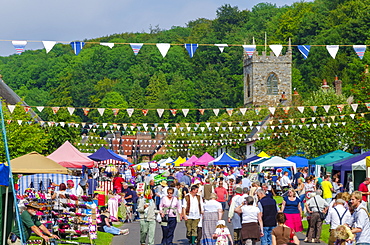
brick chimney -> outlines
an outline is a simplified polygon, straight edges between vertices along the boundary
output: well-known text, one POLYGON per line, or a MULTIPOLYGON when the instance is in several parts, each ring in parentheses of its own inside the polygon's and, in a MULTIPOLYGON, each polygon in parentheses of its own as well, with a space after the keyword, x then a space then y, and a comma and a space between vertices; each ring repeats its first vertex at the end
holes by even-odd
POLYGON ((334 85, 335 91, 337 95, 341 95, 342 93, 342 81, 338 79, 338 76, 335 77, 334 85))
POLYGON ((328 84, 327 86, 327 83, 326 79, 323 79, 323 85, 320 87, 324 90, 329 89, 330 88, 328 84))

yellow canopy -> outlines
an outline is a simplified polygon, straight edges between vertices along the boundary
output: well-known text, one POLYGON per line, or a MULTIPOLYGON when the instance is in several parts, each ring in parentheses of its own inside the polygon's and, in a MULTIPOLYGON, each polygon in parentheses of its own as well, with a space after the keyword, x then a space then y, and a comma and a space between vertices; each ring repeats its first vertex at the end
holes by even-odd
POLYGON ((183 163, 186 162, 186 158, 179 157, 173 162, 174 166, 179 166, 183 163))
POLYGON ((263 158, 269 158, 270 156, 263 151, 261 152, 256 156, 263 158))
POLYGON ((10 161, 11 165, 12 173, 32 174, 43 173, 51 173, 64 174, 68 174, 68 169, 60 165, 54 161, 36 152, 32 152, 22 156, 14 159, 10 161))
POLYGON ((366 167, 370 167, 370 156, 367 156, 366 159, 366 167))

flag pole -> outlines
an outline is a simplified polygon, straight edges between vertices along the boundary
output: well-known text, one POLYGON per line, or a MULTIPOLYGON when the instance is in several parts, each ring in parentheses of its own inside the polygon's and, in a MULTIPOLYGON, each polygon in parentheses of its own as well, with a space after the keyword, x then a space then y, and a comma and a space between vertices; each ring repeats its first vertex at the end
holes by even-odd
POLYGON ((16 194, 14 187, 14 180, 12 174, 10 159, 10 157, 7 140, 6 131, 2 106, 3 106, 3 102, 0 98, 0 108, 1 124, 3 140, 6 158, 9 170, 9 181, 8 179, 9 184, 6 188, 5 207, 4 218, 3 239, 3 244, 6 244, 6 226, 8 207, 8 196, 9 186, 10 184, 13 195, 14 205, 16 220, 20 234, 20 236, 21 244, 25 244, 26 242, 24 238, 23 230, 22 229, 21 220, 17 203, 16 194))

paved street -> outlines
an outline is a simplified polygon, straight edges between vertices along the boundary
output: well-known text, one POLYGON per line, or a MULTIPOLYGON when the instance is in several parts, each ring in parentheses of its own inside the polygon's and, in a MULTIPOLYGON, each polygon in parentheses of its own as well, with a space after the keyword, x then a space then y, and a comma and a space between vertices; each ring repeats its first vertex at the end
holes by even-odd
MULTIPOLYGON (((122 228, 129 228, 130 234, 126 236, 115 236, 113 239, 112 245, 140 245, 140 226, 139 221, 134 221, 136 222, 123 224, 122 228)), ((178 223, 175 231, 174 244, 185 245, 189 244, 186 238, 186 231, 185 222, 183 221, 178 223)), ((156 225, 155 244, 160 245, 161 243, 162 233, 161 226, 157 223, 156 225)), ((302 242, 305 236, 301 233, 298 233, 298 237, 301 241, 300 245, 309 244, 309 243, 302 242)), ((232 232, 232 228, 231 224, 228 224, 231 233, 232 232)), ((322 242, 320 243, 314 243, 319 245, 323 245, 327 244, 322 242)), ((261 243, 256 243, 258 245, 261 243)))

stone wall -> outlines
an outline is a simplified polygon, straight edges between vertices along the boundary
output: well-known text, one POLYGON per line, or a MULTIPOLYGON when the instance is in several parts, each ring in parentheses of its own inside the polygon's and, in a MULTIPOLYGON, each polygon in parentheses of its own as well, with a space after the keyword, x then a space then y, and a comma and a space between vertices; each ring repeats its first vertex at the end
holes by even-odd
POLYGON ((280 101, 283 92, 285 92, 285 96, 288 101, 291 101, 292 89, 291 80, 291 76, 292 54, 290 48, 285 55, 281 55, 277 57, 271 51, 268 57, 263 51, 261 56, 256 51, 250 59, 247 55, 244 59, 244 65, 243 69, 244 73, 244 104, 252 104, 256 106, 260 106, 264 105, 269 106, 276 106, 280 101), (267 78, 271 73, 275 73, 278 78, 278 95, 267 95, 267 78), (249 85, 248 82, 248 74, 249 76, 249 85), (250 91, 248 97, 248 90, 250 91))

